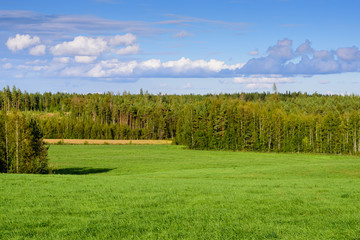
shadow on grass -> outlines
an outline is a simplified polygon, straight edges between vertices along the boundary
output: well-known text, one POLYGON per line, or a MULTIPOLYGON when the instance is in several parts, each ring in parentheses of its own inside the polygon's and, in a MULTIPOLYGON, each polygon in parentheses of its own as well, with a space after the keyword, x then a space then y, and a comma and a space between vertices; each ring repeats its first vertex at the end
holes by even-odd
POLYGON ((114 169, 108 168, 88 168, 84 167, 82 168, 67 168, 57 169, 53 170, 53 174, 57 174, 74 175, 84 175, 108 172, 114 169))

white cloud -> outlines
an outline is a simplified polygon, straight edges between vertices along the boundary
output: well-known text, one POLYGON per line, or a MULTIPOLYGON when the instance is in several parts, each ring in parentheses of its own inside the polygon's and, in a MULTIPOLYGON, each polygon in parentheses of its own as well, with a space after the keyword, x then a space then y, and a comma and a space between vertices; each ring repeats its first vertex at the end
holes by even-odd
POLYGON ((6 43, 6 45, 8 48, 10 50, 14 52, 27 48, 36 44, 40 43, 40 38, 36 36, 32 37, 29 35, 24 35, 16 34, 15 38, 9 37, 6 43))
POLYGON ((72 56, 99 56, 105 52, 113 52, 119 55, 127 55, 134 54, 138 53, 140 49, 139 45, 135 43, 137 37, 132 34, 128 33, 124 35, 117 35, 113 37, 99 37, 95 38, 83 36, 76 37, 71 41, 64 42, 57 45, 51 48, 51 53, 55 56, 69 55, 72 56), (122 48, 116 48, 121 45, 126 46, 122 48))
POLYGON ((116 51, 117 54, 120 55, 126 55, 135 54, 139 52, 140 48, 138 44, 133 44, 135 45, 131 45, 124 47, 126 48, 122 48, 116 51))
POLYGON ((126 45, 127 46, 132 44, 136 42, 136 36, 130 33, 128 33, 124 35, 117 35, 111 38, 110 37, 109 44, 112 46, 126 45))
MULTIPOLYGON (((241 68, 243 64, 227 65, 223 62, 212 59, 210 61, 200 60, 193 61, 187 58, 182 58, 176 61, 172 61, 162 62, 158 59, 152 59, 140 62, 134 61, 123 62, 118 59, 103 60, 93 65, 88 66, 89 69, 81 68, 83 71, 80 75, 79 68, 76 72, 76 76, 82 75, 85 77, 107 77, 105 78, 114 77, 179 77, 183 76, 206 77, 215 76, 223 70, 227 70, 232 71, 241 68)), ((71 76, 74 71, 69 69, 65 72, 67 76, 71 76)))
POLYGON ((47 63, 47 60, 43 60, 37 59, 33 61, 28 61, 24 63, 30 65, 39 64, 43 64, 47 63))
POLYGON ((137 65, 136 61, 125 62, 121 62, 117 59, 114 59, 110 60, 104 60, 98 63, 89 71, 85 74, 89 77, 103 77, 122 76, 127 76, 133 73, 134 70, 137 65))
POLYGON ((161 61, 158 59, 151 59, 140 63, 140 68, 142 68, 144 70, 155 70, 161 67, 161 61))
POLYGON ((70 62, 70 57, 55 57, 54 56, 53 61, 57 63, 61 63, 66 64, 70 62))
POLYGON ((196 69, 206 71, 215 72, 219 72, 224 69, 230 69, 234 67, 234 65, 229 66, 224 63, 223 61, 219 61, 214 59, 212 59, 209 61, 202 60, 198 60, 192 61, 191 59, 182 57, 184 58, 182 58, 176 61, 170 61, 162 63, 162 67, 166 69, 172 69, 172 71, 177 72, 183 72, 190 71, 196 69))
POLYGON ((108 50, 107 42, 102 38, 101 37, 95 38, 80 36, 76 37, 75 37, 73 41, 65 42, 64 42, 53 47, 51 49, 52 54, 56 56, 66 55, 91 56, 98 56, 105 51, 108 50))
POLYGON ((75 56, 74 58, 75 62, 80 63, 90 63, 94 62, 97 58, 96 56, 75 56))
POLYGON ((182 58, 176 61, 172 61, 162 62, 158 59, 152 59, 141 62, 134 61, 126 62, 122 62, 117 59, 108 60, 104 60, 98 63, 83 75, 89 77, 172 77, 187 76, 208 77, 219 73, 220 71, 234 69, 241 67, 241 64, 227 66, 224 62, 213 60, 210 61, 200 60, 193 61, 185 58, 182 58))
POLYGON ((247 76, 235 77, 233 81, 235 83, 241 84, 245 84, 245 88, 250 89, 261 89, 268 88, 268 89, 272 88, 273 84, 276 83, 291 83, 295 82, 292 78, 286 77, 282 77, 281 75, 271 74, 269 75, 251 75, 247 76))
POLYGON ((46 51, 46 46, 44 45, 38 45, 34 47, 29 50, 29 54, 32 55, 37 56, 44 55, 46 51))
POLYGON ((191 37, 195 35, 193 34, 188 32, 184 30, 182 31, 181 31, 177 33, 176 33, 172 36, 175 38, 180 38, 191 37))
POLYGON ((2 65, 3 69, 10 69, 14 66, 10 63, 6 63, 2 65))
POLYGON ((236 63, 238 64, 229 65, 225 65, 223 69, 232 70, 232 71, 240 69, 246 64, 244 63, 236 63))

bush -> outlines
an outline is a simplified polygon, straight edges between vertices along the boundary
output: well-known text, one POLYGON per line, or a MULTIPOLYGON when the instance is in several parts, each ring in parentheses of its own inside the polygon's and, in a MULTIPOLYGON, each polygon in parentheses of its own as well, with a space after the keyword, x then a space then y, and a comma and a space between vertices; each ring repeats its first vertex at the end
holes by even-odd
POLYGON ((0 145, 0 172, 19 173, 39 173, 43 174, 48 173, 51 171, 48 164, 47 153, 47 148, 43 140, 43 133, 38 123, 35 119, 25 117, 24 115, 17 112, 8 112, 0 114, 0 126, 1 130, 0 145))

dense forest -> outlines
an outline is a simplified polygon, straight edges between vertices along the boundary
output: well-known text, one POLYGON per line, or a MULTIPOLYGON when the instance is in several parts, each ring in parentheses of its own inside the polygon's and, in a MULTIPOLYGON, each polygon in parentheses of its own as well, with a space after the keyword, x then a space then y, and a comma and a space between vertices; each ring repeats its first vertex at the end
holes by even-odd
POLYGON ((356 154, 360 152, 360 97, 355 95, 340 96, 336 95, 309 94, 297 92, 275 93, 247 93, 210 95, 176 95, 150 94, 141 90, 139 94, 121 93, 88 94, 64 93, 31 93, 23 92, 16 88, 5 87, 0 93, 1 109, 11 108, 21 112, 26 116, 37 120, 46 138, 105 139, 173 139, 175 144, 183 144, 192 149, 217 149, 249 151, 302 152, 356 154))

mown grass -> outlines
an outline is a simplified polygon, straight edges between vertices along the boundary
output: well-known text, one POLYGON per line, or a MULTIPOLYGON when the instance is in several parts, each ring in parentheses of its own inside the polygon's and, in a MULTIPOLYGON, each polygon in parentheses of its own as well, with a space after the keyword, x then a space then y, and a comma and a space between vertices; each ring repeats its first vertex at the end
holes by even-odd
POLYGON ((185 150, 177 146, 125 145, 121 146, 103 145, 51 145, 49 151, 50 160, 56 169, 52 175, 26 175, 4 174, 0 175, 0 239, 21 239, 25 238, 44 239, 360 239, 360 158, 352 156, 258 153, 199 151, 185 150))

